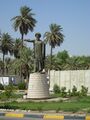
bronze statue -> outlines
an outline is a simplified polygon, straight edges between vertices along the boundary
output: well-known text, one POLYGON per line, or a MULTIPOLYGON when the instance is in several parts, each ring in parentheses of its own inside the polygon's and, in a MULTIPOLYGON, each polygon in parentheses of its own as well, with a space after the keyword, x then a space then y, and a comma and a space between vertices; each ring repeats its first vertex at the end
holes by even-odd
POLYGON ((45 44, 42 40, 41 42, 40 36, 41 38, 41 34, 40 33, 36 33, 35 35, 36 39, 34 40, 24 40, 28 42, 33 42, 34 48, 34 72, 39 72, 43 71, 43 70, 45 66, 45 44))

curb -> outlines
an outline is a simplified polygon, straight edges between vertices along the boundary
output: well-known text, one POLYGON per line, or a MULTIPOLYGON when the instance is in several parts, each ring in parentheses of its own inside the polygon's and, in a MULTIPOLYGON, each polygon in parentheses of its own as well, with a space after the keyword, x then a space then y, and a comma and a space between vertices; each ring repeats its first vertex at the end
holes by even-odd
POLYGON ((20 113, 8 112, 2 112, 1 114, 0 112, 0 116, 10 117, 19 118, 39 118, 43 119, 43 116, 45 115, 41 115, 31 114, 26 114, 20 113))
POLYGON ((54 119, 59 120, 68 120, 66 119, 71 120, 80 120, 78 119, 83 120, 90 120, 90 115, 82 116, 78 116, 74 115, 70 116, 64 115, 54 115, 46 114, 42 115, 30 114, 17 113, 11 112, 5 112, 7 113, 4 112, 2 113, 0 113, 0 116, 10 117, 19 118, 37 118, 47 120, 48 119, 52 120, 52 119, 56 120, 54 119))

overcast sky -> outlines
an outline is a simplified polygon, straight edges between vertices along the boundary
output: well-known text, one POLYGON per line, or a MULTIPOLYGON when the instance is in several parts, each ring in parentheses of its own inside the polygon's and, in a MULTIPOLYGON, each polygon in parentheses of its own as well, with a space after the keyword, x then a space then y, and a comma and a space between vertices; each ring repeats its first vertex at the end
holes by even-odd
MULTIPOLYGON (((33 39, 34 37, 35 32, 39 32, 43 35, 46 31, 49 31, 49 26, 51 23, 55 23, 61 25, 63 29, 63 33, 65 36, 65 38, 63 44, 59 47, 57 47, 54 51, 54 53, 56 53, 65 49, 66 50, 68 51, 70 55, 90 55, 90 0, 0 0, 0 29, 2 33, 4 32, 8 32, 13 38, 17 38, 21 36, 20 35, 19 32, 14 32, 12 25, 12 22, 9 20, 13 17, 20 14, 19 11, 20 7, 25 5, 31 8, 32 8, 32 12, 35 13, 35 16, 34 16, 37 21, 37 23, 33 33, 29 32, 27 36, 24 37, 27 38, 33 39)), ((42 38, 43 40, 43 37, 42 38)), ((49 49, 48 50, 49 52, 49 49)))

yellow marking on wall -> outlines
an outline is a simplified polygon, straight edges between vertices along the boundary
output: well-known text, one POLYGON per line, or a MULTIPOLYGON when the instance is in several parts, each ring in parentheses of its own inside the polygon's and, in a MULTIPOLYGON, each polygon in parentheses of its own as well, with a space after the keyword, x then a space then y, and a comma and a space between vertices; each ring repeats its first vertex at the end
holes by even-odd
POLYGON ((90 116, 86 116, 86 120, 90 120, 90 116))
POLYGON ((64 120, 64 116, 56 115, 44 115, 43 119, 55 119, 64 120))
POLYGON ((11 113, 6 113, 5 116, 8 117, 12 117, 23 118, 24 116, 24 114, 11 113))

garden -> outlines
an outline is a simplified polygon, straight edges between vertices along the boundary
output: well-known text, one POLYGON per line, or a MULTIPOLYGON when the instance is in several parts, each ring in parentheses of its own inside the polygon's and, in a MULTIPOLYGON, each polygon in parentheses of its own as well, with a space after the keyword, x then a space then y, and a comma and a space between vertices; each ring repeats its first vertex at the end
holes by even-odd
MULTIPOLYGON (((10 85, 5 87, 3 92, 0 93, 0 109, 10 109, 15 110, 19 109, 20 110, 24 110, 28 111, 29 110, 42 112, 45 111, 50 111, 54 110, 56 112, 74 112, 72 113, 79 112, 88 112, 89 114, 90 110, 90 96, 87 96, 88 89, 86 87, 82 86, 80 91, 77 91, 77 89, 74 85, 71 91, 69 89, 67 92, 65 87, 63 87, 60 89, 58 85, 54 85, 53 89, 53 93, 49 95, 51 96, 50 97, 47 101, 47 99, 41 100, 34 100, 28 99, 24 100, 23 97, 23 96, 25 93, 25 91, 21 92, 20 91, 21 88, 20 88, 17 86, 10 85), (51 101, 48 100, 53 99, 55 98, 58 98, 58 101, 53 100, 51 101)), ((21 86, 22 86, 23 89, 23 85, 18 85, 21 86)))

